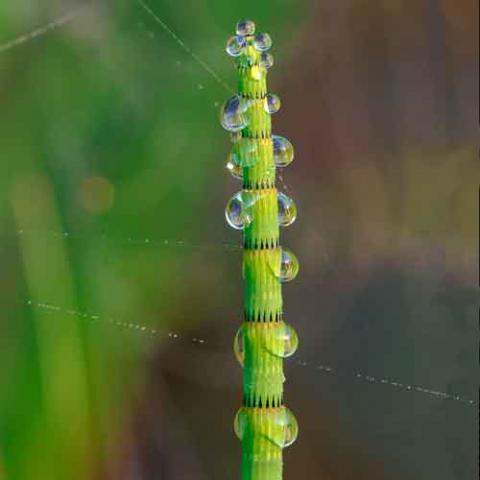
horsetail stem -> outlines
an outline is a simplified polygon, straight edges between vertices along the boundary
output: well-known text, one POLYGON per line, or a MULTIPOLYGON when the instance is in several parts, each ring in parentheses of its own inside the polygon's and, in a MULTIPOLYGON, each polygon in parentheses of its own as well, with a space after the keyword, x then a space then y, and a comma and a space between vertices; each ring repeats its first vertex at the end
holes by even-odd
POLYGON ((292 280, 298 272, 298 262, 293 254, 279 245, 279 226, 289 226, 296 218, 296 208, 294 202, 284 194, 277 192, 275 185, 276 169, 288 165, 293 159, 293 148, 289 141, 271 133, 271 115, 280 109, 280 101, 277 96, 267 93, 267 71, 273 64, 273 57, 268 51, 272 45, 269 34, 255 34, 255 23, 246 19, 237 24, 236 34, 227 41, 227 53, 234 58, 238 72, 238 93, 225 102, 221 114, 222 127, 231 132, 233 144, 227 167, 235 177, 243 179, 243 189, 231 198, 226 207, 226 220, 232 227, 243 231, 244 322, 236 335, 234 347, 236 355, 244 370, 243 389, 243 407, 235 414, 234 429, 242 444, 242 480, 281 480, 283 466, 282 449, 295 441, 298 431, 296 419, 283 403, 283 359, 293 354, 299 344, 295 330, 283 321, 282 282, 292 280))

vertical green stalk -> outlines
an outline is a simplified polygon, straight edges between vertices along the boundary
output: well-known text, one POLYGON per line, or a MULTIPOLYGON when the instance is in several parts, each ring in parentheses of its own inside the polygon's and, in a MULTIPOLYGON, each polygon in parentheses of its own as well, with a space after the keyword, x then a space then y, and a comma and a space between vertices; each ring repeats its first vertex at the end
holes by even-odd
POLYGON ((296 207, 289 198, 277 192, 275 185, 276 169, 289 163, 293 158, 293 147, 284 137, 271 136, 271 114, 279 109, 279 98, 267 93, 267 69, 273 65, 273 57, 267 52, 271 45, 269 34, 255 34, 255 24, 248 20, 237 23, 237 34, 227 42, 227 52, 235 58, 238 72, 238 94, 227 101, 222 109, 221 120, 223 127, 232 132, 233 147, 228 166, 233 175, 243 179, 243 190, 232 197, 227 206, 226 215, 228 224, 243 231, 244 321, 235 339, 235 352, 244 369, 243 388, 243 406, 237 413, 234 424, 235 431, 242 443, 241 480, 282 480, 282 450, 296 439, 298 429, 295 417, 283 404, 283 359, 295 352, 298 342, 295 330, 283 321, 282 281, 293 280, 298 270, 298 264, 294 255, 280 247, 278 227, 290 225, 296 217, 296 207))

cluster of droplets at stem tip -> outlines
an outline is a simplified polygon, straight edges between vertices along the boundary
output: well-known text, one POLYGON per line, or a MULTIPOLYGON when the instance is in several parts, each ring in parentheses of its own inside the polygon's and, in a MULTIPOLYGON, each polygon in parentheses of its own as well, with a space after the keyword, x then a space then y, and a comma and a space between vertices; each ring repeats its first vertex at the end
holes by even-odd
POLYGON ((283 360, 294 354, 298 346, 298 336, 293 327, 284 321, 282 291, 282 284, 295 279, 299 270, 298 260, 290 250, 282 247, 279 240, 280 227, 290 226, 297 218, 297 208, 294 201, 285 193, 276 191, 275 182, 277 170, 288 166, 294 159, 294 150, 290 141, 279 135, 272 135, 271 116, 280 110, 281 102, 278 96, 267 91, 267 70, 273 66, 274 59, 269 51, 273 43, 269 34, 256 32, 255 23, 249 20, 243 20, 237 23, 235 35, 227 40, 226 51, 234 60, 238 73, 238 93, 226 100, 221 109, 220 122, 230 134, 232 145, 226 167, 233 177, 242 181, 242 190, 233 195, 227 203, 225 213, 227 224, 243 233, 244 320, 234 340, 234 353, 243 369, 243 405, 235 416, 234 429, 242 444, 242 480, 281 480, 283 468, 282 449, 292 444, 298 436, 298 426, 294 414, 283 404, 283 360))

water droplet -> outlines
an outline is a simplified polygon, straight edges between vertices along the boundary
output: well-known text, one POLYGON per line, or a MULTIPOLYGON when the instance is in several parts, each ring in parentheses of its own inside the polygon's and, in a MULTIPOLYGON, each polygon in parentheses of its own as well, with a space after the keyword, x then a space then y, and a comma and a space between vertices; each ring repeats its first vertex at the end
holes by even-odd
POLYGON ((293 413, 287 407, 283 407, 275 414, 275 421, 274 434, 272 439, 275 444, 281 448, 285 448, 288 447, 294 443, 298 436, 298 423, 293 413), (278 433, 275 427, 279 428, 278 433))
POLYGON ((241 407, 237 412, 234 419, 234 431, 237 437, 242 440, 244 436, 247 429, 248 423, 248 414, 245 407, 241 407))
POLYGON ((299 271, 299 264, 298 260, 294 254, 289 250, 285 248, 282 248, 280 260, 279 264, 270 265, 274 275, 282 282, 288 282, 294 279, 297 275, 299 271))
POLYGON ((278 194, 278 210, 279 226, 285 227, 291 225, 295 220, 297 216, 297 208, 294 201, 284 193, 280 192, 278 194))
POLYGON ((250 20, 245 19, 238 22, 236 26, 236 33, 239 35, 243 36, 252 35, 255 33, 255 29, 256 27, 254 22, 250 20))
POLYGON ((244 326, 242 325, 237 332, 237 333, 234 340, 234 353, 237 360, 242 367, 244 365, 245 351, 245 339, 244 326))
POLYGON ((228 202, 225 211, 226 220, 231 227, 238 230, 242 230, 252 222, 253 218, 251 208, 252 204, 246 193, 243 191, 234 195, 228 202))
POLYGON ((286 407, 281 407, 276 409, 255 411, 255 409, 249 409, 246 407, 241 407, 236 413, 234 421, 234 430, 237 437, 241 440, 246 436, 248 429, 252 433, 266 437, 272 442, 280 448, 285 448, 293 444, 298 436, 298 424, 296 419, 292 412, 286 407))
POLYGON ((237 57, 242 54, 246 46, 246 41, 244 37, 240 35, 236 35, 229 38, 226 45, 226 51, 229 55, 233 57, 237 57))
POLYGON ((260 56, 259 64, 263 67, 268 69, 272 67, 274 63, 274 59, 273 55, 267 52, 262 52, 260 56))
POLYGON ((248 120, 246 113, 249 105, 246 100, 239 96, 235 95, 226 101, 221 110, 220 120, 222 125, 226 130, 236 132, 241 130, 247 126, 248 120))
POLYGON ((266 344, 266 348, 274 355, 284 358, 290 357, 292 355, 296 352, 299 343, 297 334, 294 328, 289 324, 282 322, 275 326, 275 327, 269 336, 265 338, 266 344))
POLYGON ((273 144, 274 160, 277 167, 284 167, 288 165, 293 161, 294 155, 294 149, 292 144, 285 137, 274 135, 272 137, 273 144))
POLYGON ((281 106, 281 102, 279 97, 277 95, 273 94, 268 94, 265 98, 265 100, 264 107, 267 113, 272 114, 278 112, 281 106))
POLYGON ((228 161, 226 165, 227 170, 229 171, 234 178, 241 179, 243 178, 243 168, 241 164, 239 156, 236 153, 232 152, 229 157, 228 161))
POLYGON ((270 49, 272 45, 272 40, 269 34, 267 33, 260 33, 255 35, 254 42, 255 48, 260 51, 266 51, 270 49))

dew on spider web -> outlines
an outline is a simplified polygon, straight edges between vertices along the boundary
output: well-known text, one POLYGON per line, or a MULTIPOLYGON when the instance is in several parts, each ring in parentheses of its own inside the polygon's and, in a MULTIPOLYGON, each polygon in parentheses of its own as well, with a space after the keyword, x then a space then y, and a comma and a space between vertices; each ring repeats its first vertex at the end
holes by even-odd
POLYGON ((171 238, 165 238, 109 235, 102 233, 98 234, 90 233, 83 233, 64 231, 45 230, 35 229, 24 229, 15 230, 11 235, 7 232, 3 232, 0 236, 6 237, 11 236, 33 236, 37 237, 66 238, 73 240, 97 241, 102 240, 110 243, 130 246, 134 247, 157 248, 173 248, 200 250, 207 250, 218 251, 219 249, 227 251, 240 251, 244 247, 239 243, 213 241, 197 242, 192 242, 187 240, 171 238))
POLYGON ((59 28, 75 19, 87 11, 87 5, 84 5, 56 19, 49 22, 48 23, 29 32, 21 35, 13 39, 0 44, 0 53, 3 53, 14 48, 34 40, 49 32, 59 28))
MULTIPOLYGON (((307 360, 299 358, 295 358, 292 363, 296 366, 328 375, 333 375, 349 382, 360 382, 393 388, 399 391, 411 393, 419 393, 433 398, 453 401, 471 407, 478 406, 479 402, 461 395, 443 392, 422 385, 412 384, 394 379, 371 375, 364 372, 347 371, 312 360, 307 360)), ((166 329, 160 330, 143 324, 119 320, 113 317, 95 314, 73 309, 66 308, 50 303, 34 302, 30 299, 26 303, 31 307, 52 314, 65 314, 80 320, 105 324, 117 329, 128 331, 132 333, 174 341, 180 344, 192 344, 200 346, 211 344, 208 338, 190 335, 166 329)))

